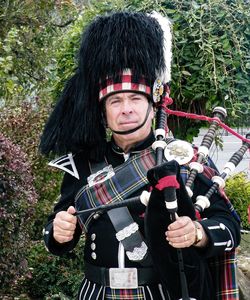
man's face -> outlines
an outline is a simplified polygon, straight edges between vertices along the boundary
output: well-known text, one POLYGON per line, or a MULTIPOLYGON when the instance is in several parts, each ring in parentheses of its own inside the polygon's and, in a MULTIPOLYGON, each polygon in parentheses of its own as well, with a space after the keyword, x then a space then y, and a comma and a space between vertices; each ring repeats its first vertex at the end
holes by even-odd
MULTIPOLYGON (((147 113, 148 105, 148 101, 147 97, 143 95, 138 93, 128 92, 122 92, 111 95, 107 98, 105 103, 107 124, 110 129, 114 131, 127 131, 135 128, 142 124, 144 120, 147 113)), ((136 143, 144 139, 149 135, 151 128, 152 120, 154 116, 153 108, 151 108, 150 113, 147 119, 145 124, 139 129, 132 133, 123 135, 115 134, 114 132, 113 136, 118 145, 124 149, 123 145, 128 146, 136 143)))

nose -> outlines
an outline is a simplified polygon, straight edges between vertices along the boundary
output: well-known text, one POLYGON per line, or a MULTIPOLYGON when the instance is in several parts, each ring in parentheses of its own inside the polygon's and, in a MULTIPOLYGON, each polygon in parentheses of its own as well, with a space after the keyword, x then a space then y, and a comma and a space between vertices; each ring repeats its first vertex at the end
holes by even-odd
POLYGON ((131 106, 131 101, 128 100, 130 99, 124 99, 124 101, 122 103, 122 114, 127 115, 131 114, 133 111, 132 104, 131 106))

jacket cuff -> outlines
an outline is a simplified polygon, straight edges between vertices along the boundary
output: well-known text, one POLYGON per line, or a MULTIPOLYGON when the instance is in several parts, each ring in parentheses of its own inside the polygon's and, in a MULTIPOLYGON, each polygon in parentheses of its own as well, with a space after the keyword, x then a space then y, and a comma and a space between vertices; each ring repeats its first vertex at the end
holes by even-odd
POLYGON ((59 243, 54 239, 53 234, 53 219, 51 222, 47 224, 43 230, 43 236, 46 247, 47 250, 53 254, 56 255, 60 256, 68 252, 73 249, 75 244, 74 241, 74 240, 64 243, 59 243))
POLYGON ((208 237, 209 241, 208 246, 203 250, 205 250, 203 253, 207 258, 210 257, 223 254, 226 251, 231 251, 236 245, 232 234, 228 227, 223 223, 215 220, 208 219, 204 219, 204 220, 199 221, 208 237))

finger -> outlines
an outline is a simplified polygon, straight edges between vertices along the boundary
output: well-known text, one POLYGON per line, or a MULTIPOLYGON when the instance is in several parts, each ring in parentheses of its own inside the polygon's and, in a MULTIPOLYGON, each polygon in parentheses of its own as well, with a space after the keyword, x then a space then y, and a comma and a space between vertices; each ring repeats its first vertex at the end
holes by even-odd
POLYGON ((189 233, 192 229, 187 226, 182 227, 177 229, 171 229, 165 232, 166 237, 170 238, 174 238, 183 237, 185 233, 186 234, 189 233))
POLYGON ((65 211, 62 211, 58 212, 54 220, 59 220, 72 223, 72 224, 76 224, 77 220, 77 217, 65 211))
POLYGON ((168 226, 168 230, 175 230, 180 229, 186 226, 189 222, 193 222, 192 221, 189 217, 185 216, 181 216, 183 217, 180 217, 175 221, 168 226))
POLYGON ((168 239, 169 244, 172 246, 176 248, 183 248, 190 247, 193 243, 193 242, 190 238, 190 234, 186 234, 180 237, 168 239))
POLYGON ((167 239, 167 240, 176 239, 180 238, 181 239, 183 240, 185 235, 191 238, 195 239, 195 228, 193 226, 189 226, 189 225, 185 227, 177 230, 173 230, 167 231, 166 230, 165 235, 167 239))
POLYGON ((185 241, 187 242, 181 242, 177 243, 179 242, 175 243, 169 242, 170 245, 175 248, 186 248, 191 246, 193 244, 189 241, 185 241))
POLYGON ((75 230, 69 230, 63 229, 59 227, 55 226, 54 228, 54 232, 56 235, 60 235, 71 236, 73 235, 75 230))
POLYGON ((167 240, 168 241, 171 243, 175 243, 173 244, 180 243, 184 243, 190 239, 190 234, 182 234, 182 235, 175 237, 176 236, 172 237, 167 236, 166 238, 167 240))
POLYGON ((62 230, 74 231, 76 227, 76 224, 73 219, 72 221, 59 218, 55 218, 53 222, 54 230, 58 228, 62 230))
POLYGON ((67 211, 68 213, 73 215, 76 211, 75 207, 71 206, 67 209, 67 211))
POLYGON ((69 223, 66 224, 66 228, 67 227, 69 228, 67 229, 61 227, 55 222, 53 225, 53 236, 55 240, 61 243, 69 241, 73 239, 74 234, 75 230, 75 226, 71 226, 73 225, 69 223), (72 225, 70 226, 68 227, 68 225, 72 225))
POLYGON ((166 234, 166 239, 173 247, 180 248, 188 247, 192 245, 196 239, 196 232, 194 227, 193 225, 195 224, 191 223, 192 226, 188 226, 185 228, 191 228, 190 230, 186 232, 182 230, 168 231, 164 234, 166 234))
POLYGON ((59 243, 65 243, 71 241, 73 239, 73 235, 69 236, 60 235, 58 234, 54 234, 54 239, 59 243))

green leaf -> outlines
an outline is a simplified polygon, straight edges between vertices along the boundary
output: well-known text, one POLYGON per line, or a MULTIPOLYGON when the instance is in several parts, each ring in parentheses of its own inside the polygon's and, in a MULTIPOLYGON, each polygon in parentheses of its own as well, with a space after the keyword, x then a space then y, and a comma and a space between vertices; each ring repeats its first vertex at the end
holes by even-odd
POLYGON ((180 72, 182 73, 182 74, 187 76, 191 76, 191 73, 185 70, 184 70, 180 72))

